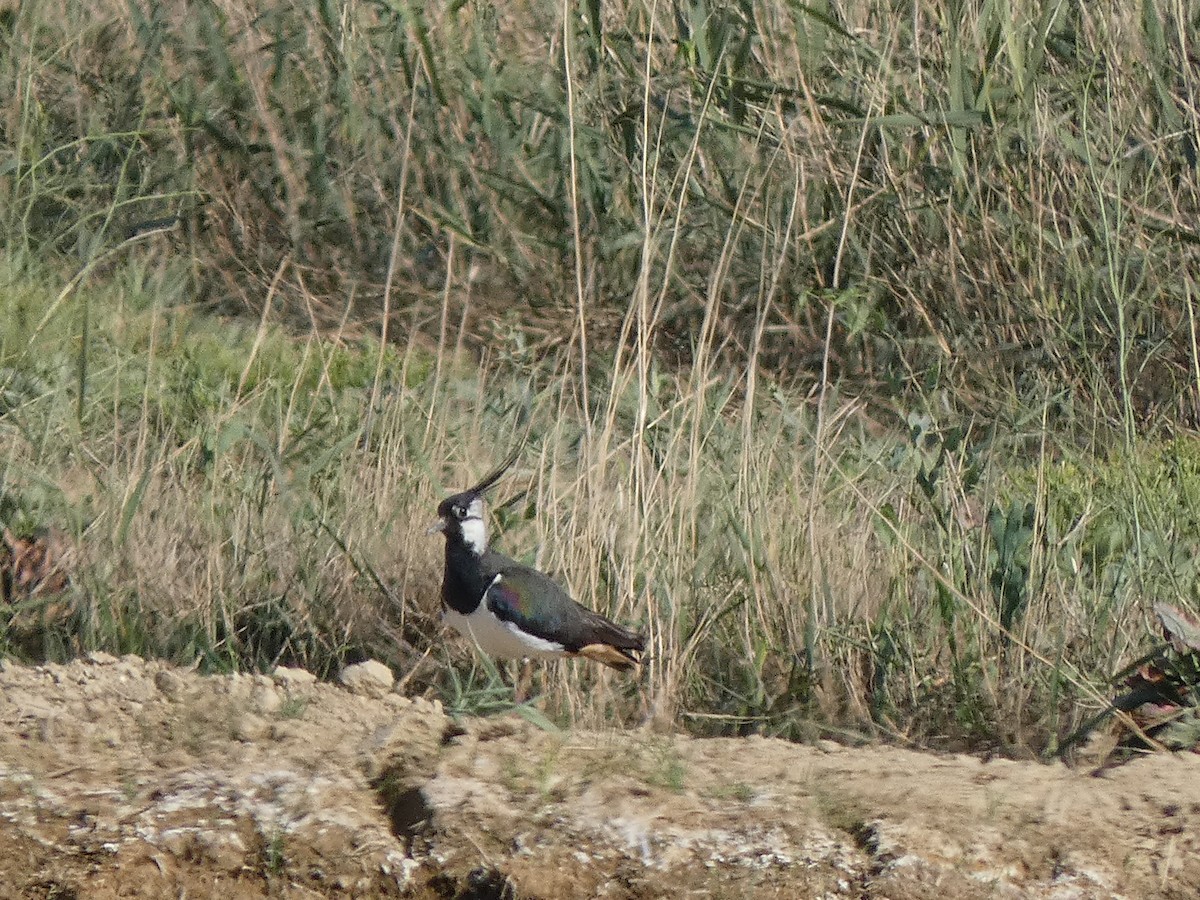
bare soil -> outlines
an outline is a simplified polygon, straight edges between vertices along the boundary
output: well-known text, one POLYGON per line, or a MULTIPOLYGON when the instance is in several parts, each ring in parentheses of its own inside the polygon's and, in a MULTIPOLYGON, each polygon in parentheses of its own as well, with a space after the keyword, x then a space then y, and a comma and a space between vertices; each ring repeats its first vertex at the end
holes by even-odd
POLYGON ((206 897, 629 898, 653 897, 1062 898, 1200 897, 1200 761, 1192 755, 1146 757, 1096 774, 1055 765, 927 754, 889 747, 800 746, 766 738, 703 740, 644 732, 550 733, 515 717, 455 722, 435 704, 362 685, 350 690, 288 670, 267 676, 204 677, 155 662, 95 655, 89 660, 33 668, 6 664, 0 672, 0 898, 206 897))

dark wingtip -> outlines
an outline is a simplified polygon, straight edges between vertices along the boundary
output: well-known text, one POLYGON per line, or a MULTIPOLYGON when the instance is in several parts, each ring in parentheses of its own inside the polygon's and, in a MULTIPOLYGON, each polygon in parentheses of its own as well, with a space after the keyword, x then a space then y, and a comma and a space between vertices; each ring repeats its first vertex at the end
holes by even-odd
POLYGON ((468 490, 467 493, 482 494, 492 487, 518 459, 523 448, 523 442, 520 442, 503 462, 476 485, 468 490))

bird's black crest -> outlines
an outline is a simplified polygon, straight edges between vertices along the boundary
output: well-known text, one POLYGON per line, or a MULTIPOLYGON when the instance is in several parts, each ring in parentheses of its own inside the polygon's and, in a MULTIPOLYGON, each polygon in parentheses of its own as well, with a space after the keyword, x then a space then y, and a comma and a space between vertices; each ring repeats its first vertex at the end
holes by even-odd
POLYGON ((523 447, 519 444, 500 465, 477 484, 464 493, 476 495, 482 494, 492 487, 517 460, 523 447))

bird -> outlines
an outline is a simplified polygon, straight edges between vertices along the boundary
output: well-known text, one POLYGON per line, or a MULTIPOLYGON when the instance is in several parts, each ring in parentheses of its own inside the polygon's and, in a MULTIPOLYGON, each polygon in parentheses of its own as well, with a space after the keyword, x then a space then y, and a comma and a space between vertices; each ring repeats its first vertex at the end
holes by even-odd
POLYGON ((444 620, 488 656, 505 659, 546 659, 583 657, 624 672, 638 668, 645 645, 644 637, 579 604, 551 577, 489 548, 484 496, 516 460, 518 449, 474 487, 443 499, 437 509, 438 520, 428 531, 443 533, 445 540, 445 563, 441 594, 444 620))

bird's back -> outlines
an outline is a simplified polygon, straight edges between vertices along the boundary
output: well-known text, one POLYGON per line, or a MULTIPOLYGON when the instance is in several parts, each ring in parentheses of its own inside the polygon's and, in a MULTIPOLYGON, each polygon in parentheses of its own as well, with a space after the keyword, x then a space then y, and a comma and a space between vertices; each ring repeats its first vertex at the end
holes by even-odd
POLYGON ((577 652, 584 647, 599 643, 610 645, 620 650, 640 651, 644 650, 644 641, 641 636, 612 622, 575 601, 556 581, 547 575, 490 549, 481 559, 485 578, 490 584, 499 576, 489 594, 489 602, 496 614, 538 634, 551 635, 570 652, 577 652))

